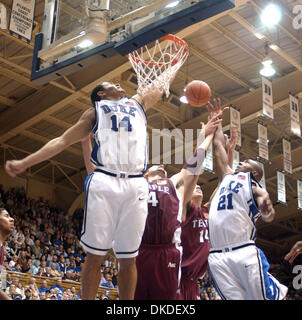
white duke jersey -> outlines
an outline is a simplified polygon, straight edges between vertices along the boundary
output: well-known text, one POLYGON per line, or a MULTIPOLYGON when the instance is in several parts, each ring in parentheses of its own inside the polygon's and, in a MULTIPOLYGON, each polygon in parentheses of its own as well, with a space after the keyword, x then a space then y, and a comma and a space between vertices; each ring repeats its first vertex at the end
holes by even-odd
POLYGON ((211 250, 212 249, 227 247, 235 244, 247 242, 256 238, 256 231, 255 224, 260 215, 260 213, 254 200, 252 189, 252 180, 257 186, 261 186, 252 177, 250 173, 240 172, 236 174, 229 174, 224 176, 211 202, 209 214, 209 236, 211 250))
POLYGON ((122 172, 134 174, 140 174, 145 172, 147 168, 148 153, 147 146, 147 122, 145 113, 141 105, 134 99, 123 98, 119 100, 102 100, 95 103, 96 121, 95 125, 93 129, 94 135, 94 145, 91 156, 91 160, 96 166, 114 172, 122 172))

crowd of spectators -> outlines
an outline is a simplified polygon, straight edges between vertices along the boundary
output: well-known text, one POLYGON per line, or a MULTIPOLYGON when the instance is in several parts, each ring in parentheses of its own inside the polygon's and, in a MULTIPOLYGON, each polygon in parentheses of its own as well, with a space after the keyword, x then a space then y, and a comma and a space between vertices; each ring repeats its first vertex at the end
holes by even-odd
MULTIPOLYGON (((5 256, 4 266, 7 271, 13 271, 19 273, 29 273, 33 275, 62 280, 79 282, 85 258, 85 254, 79 242, 83 215, 83 210, 76 210, 73 216, 69 216, 62 210, 51 205, 48 201, 41 198, 38 200, 27 198, 24 188, 11 188, 6 192, 0 184, 0 207, 4 207, 14 219, 15 229, 9 240, 4 242, 5 256)), ((105 261, 101 269, 103 276, 99 285, 111 288, 118 288, 117 277, 118 273, 117 269, 112 261, 105 261)), ((60 299, 75 298, 74 293, 69 289, 64 292, 53 292, 54 288, 50 288, 44 293, 47 299, 53 298, 60 299)), ((41 299, 38 290, 34 290, 28 286, 21 288, 15 284, 11 289, 21 291, 23 300, 26 296, 26 291, 29 297, 29 290, 31 290, 31 299, 41 299)), ((10 291, 10 281, 8 281, 5 290, 10 291)))

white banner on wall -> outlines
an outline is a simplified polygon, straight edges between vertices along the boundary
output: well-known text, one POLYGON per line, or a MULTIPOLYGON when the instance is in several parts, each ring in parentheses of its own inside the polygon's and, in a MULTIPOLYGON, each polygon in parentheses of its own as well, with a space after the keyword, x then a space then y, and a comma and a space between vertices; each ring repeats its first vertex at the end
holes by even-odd
POLYGON ((302 182, 301 180, 297 180, 297 193, 298 205, 298 209, 301 209, 302 211, 302 182))
POLYGON ((206 156, 203 163, 203 169, 207 170, 208 171, 212 172, 214 171, 213 166, 213 143, 211 143, 211 144, 207 151, 206 156))
POLYGON ((263 97, 263 102, 262 100, 263 108, 263 116, 264 116, 272 120, 274 119, 274 114, 273 99, 272 82, 267 79, 268 78, 262 77, 262 81, 263 97))
POLYGON ((7 29, 7 11, 5 6, 0 1, 0 29, 7 29))
POLYGON ((268 145, 267 130, 266 126, 258 122, 258 141, 259 147, 258 152, 259 150, 259 157, 267 161, 269 160, 268 145))
POLYGON ((241 126, 240 111, 235 108, 236 107, 231 106, 230 109, 230 131, 233 126, 236 128, 237 136, 237 138, 236 145, 241 147, 241 126))
POLYGON ((291 126, 291 130, 293 133, 294 134, 300 137, 301 137, 301 130, 299 116, 299 102, 297 98, 292 95, 289 95, 290 107, 290 114, 291 126))
POLYGON ((281 203, 286 204, 286 191, 285 180, 285 176, 283 172, 277 171, 277 185, 278 201, 281 203))
POLYGON ((15 33, 29 41, 31 41, 34 22, 35 4, 35 0, 12 0, 11 12, 10 16, 9 27, 9 31, 15 33))
POLYGON ((231 169, 236 170, 238 163, 239 165, 240 159, 240 155, 239 151, 235 150, 234 151, 233 164, 233 168, 231 169))
POLYGON ((287 139, 283 138, 283 157, 284 171, 290 174, 292 174, 292 169, 291 152, 291 143, 287 139))

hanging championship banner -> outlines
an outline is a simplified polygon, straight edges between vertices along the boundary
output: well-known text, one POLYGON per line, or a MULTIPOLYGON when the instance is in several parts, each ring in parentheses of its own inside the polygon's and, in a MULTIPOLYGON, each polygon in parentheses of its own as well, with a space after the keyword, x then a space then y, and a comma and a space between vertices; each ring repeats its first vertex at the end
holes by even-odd
POLYGON ((265 189, 266 189, 265 174, 264 167, 263 163, 257 161, 257 163, 261 166, 263 173, 262 179, 259 181, 259 184, 265 189))
POLYGON ((277 185, 278 191, 277 189, 278 197, 278 201, 281 203, 286 204, 286 193, 285 180, 285 176, 283 172, 277 171, 277 185))
POLYGON ((272 86, 272 82, 267 79, 268 78, 262 77, 262 81, 263 97, 263 116, 264 116, 272 120, 274 119, 273 99, 272 86))
POLYGON ((7 29, 7 11, 5 6, 3 5, 5 4, 0 3, 0 29, 7 29))
POLYGON ((237 138, 236 145, 241 147, 241 126, 240 115, 240 111, 235 108, 234 106, 230 106, 230 128, 232 128, 234 126, 236 129, 237 134, 237 138))
POLYGON ((206 156, 203 163, 203 169, 204 169, 213 173, 214 169, 213 168, 213 143, 211 143, 206 153, 206 156))
POLYGON ((291 143, 287 139, 283 138, 283 157, 284 171, 290 174, 292 174, 292 170, 291 153, 291 143))
POLYGON ((301 137, 301 131, 299 117, 299 102, 297 98, 292 95, 289 95, 290 107, 290 113, 291 127, 291 131, 296 135, 300 137, 301 137))
POLYGON ((31 41, 32 37, 32 33, 34 21, 35 5, 35 0, 12 0, 11 12, 10 16, 9 27, 9 31, 15 33, 29 41, 31 41))
POLYGON ((301 209, 302 211, 302 182, 301 180, 297 180, 297 193, 298 205, 298 209, 301 209))
POLYGON ((267 161, 269 160, 268 149, 268 148, 267 129, 265 125, 258 122, 258 135, 259 153, 259 157, 267 161))
POLYGON ((240 159, 240 155, 239 151, 235 150, 234 151, 233 164, 233 168, 231 168, 235 171, 237 167, 238 163, 239 165, 240 159))

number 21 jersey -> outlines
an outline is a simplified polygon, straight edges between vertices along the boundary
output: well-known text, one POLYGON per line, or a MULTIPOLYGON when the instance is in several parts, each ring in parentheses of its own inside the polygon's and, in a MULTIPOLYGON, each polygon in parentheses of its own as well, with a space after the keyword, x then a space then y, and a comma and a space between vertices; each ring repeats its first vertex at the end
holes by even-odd
POLYGON ((256 236, 256 231, 255 224, 260 214, 254 199, 252 191, 252 182, 259 186, 259 184, 254 180, 252 180, 252 176, 250 172, 240 172, 238 173, 225 175, 220 184, 211 202, 209 214, 209 237, 211 249, 216 248, 220 248, 246 242, 251 240, 255 240, 256 236))

